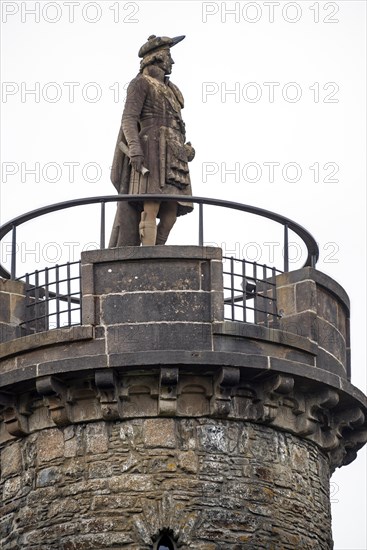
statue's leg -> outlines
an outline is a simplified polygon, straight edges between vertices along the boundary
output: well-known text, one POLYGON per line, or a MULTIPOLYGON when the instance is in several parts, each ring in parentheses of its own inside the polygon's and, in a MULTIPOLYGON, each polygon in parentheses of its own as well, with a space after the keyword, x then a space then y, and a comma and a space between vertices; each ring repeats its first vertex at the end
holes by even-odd
POLYGON ((166 242, 170 232, 177 219, 177 203, 173 201, 167 202, 162 202, 159 212, 160 216, 160 221, 158 225, 157 232, 156 245, 164 245, 166 242))
POLYGON ((139 230, 142 246, 150 245, 151 246, 156 244, 157 229, 156 220, 160 205, 160 203, 155 201, 144 201, 144 209, 141 215, 141 221, 139 225, 139 230))

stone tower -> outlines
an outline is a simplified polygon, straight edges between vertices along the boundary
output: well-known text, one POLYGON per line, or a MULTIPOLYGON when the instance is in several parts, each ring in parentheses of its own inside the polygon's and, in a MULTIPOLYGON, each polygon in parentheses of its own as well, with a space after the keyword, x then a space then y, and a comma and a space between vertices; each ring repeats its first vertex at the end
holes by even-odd
POLYGON ((0 396, 1 406, 1 488, 3 501, 0 538, 2 550, 173 549, 215 550, 256 549, 332 549, 329 495, 329 478, 335 467, 350 463, 366 440, 366 400, 350 383, 349 346, 349 302, 346 293, 334 280, 310 266, 275 276, 277 316, 268 321, 275 298, 261 281, 255 290, 264 302, 255 323, 224 319, 222 250, 199 246, 164 246, 156 247, 128 247, 83 253, 81 265, 81 324, 48 330, 45 291, 22 280, 0 280, 1 328, 0 396), (43 314, 28 322, 28 334, 21 328, 38 297, 38 305, 44 300, 43 314))

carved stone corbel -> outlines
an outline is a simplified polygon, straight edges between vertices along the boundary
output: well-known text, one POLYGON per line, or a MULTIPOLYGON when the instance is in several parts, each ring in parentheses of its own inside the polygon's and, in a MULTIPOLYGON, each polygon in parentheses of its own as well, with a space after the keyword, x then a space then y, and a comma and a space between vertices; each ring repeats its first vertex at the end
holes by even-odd
POLYGON ((177 389, 179 373, 179 369, 176 367, 161 367, 160 371, 159 392, 158 406, 159 408, 159 415, 164 416, 175 415, 177 408, 177 389))
POLYGON ((240 369, 236 367, 222 367, 218 373, 214 380, 214 392, 210 404, 211 414, 224 417, 228 416, 231 410, 233 389, 239 384, 240 378, 240 369))
POLYGON ((356 430, 344 435, 344 454, 343 458, 342 463, 337 464, 337 466, 343 465, 347 465, 355 459, 357 455, 357 451, 367 442, 367 428, 356 430))
POLYGON ((258 422, 262 417, 263 413, 262 400, 258 394, 258 387, 255 383, 247 382, 249 383, 243 384, 237 389, 233 398, 234 416, 243 420, 258 422))
POLYGON ((334 425, 338 436, 343 439, 354 433, 355 429, 364 424, 365 419, 365 415, 360 407, 355 407, 350 409, 345 410, 338 414, 334 418, 334 425))
POLYGON ((367 430, 364 426, 365 416, 361 408, 355 407, 350 409, 344 410, 338 414, 333 418, 333 422, 337 437, 340 438, 340 448, 338 453, 330 453, 332 456, 332 460, 338 465, 342 464, 347 465, 355 459, 357 452, 367 441, 367 430))
POLYGON ((121 403, 118 390, 118 380, 114 371, 105 369, 104 370, 95 371, 95 382, 97 390, 97 396, 101 407, 102 417, 106 420, 114 420, 120 418, 120 409, 121 403))
POLYGON ((330 388, 327 388, 312 395, 306 399, 306 412, 302 419, 302 433, 310 436, 310 438, 322 447, 326 452, 335 448, 339 445, 339 439, 336 432, 333 428, 332 416, 331 409, 335 408, 339 402, 339 395, 337 391, 330 388))
POLYGON ((56 426, 66 426, 72 422, 72 411, 71 406, 73 401, 67 386, 57 378, 53 376, 45 376, 47 377, 37 379, 36 384, 37 392, 43 396, 45 404, 47 406, 52 420, 56 426))
POLYGON ((293 401, 286 401, 286 396, 293 392, 294 384, 294 377, 278 374, 265 381, 263 389, 263 413, 262 420, 267 423, 273 423, 277 417, 279 410, 285 405, 292 408, 297 408, 293 401))
POLYGON ((18 397, 8 393, 0 392, 0 404, 3 408, 2 412, 4 424, 7 431, 11 436, 18 437, 28 435, 29 431, 28 424, 28 417, 31 413, 29 394, 24 394, 18 397))

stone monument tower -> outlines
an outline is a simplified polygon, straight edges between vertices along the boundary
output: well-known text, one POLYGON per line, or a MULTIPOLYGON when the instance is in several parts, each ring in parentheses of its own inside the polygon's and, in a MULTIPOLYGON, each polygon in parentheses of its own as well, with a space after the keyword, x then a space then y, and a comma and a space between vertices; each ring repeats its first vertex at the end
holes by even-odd
POLYGON ((259 208, 192 196, 187 162, 196 154, 186 138, 181 113, 183 100, 177 87, 166 80, 172 66, 169 49, 183 39, 151 36, 140 50, 141 72, 129 90, 111 176, 120 196, 75 200, 30 212, 0 227, 0 240, 12 231, 11 273, 0 263, 0 404, 1 496, 0 545, 3 550, 174 550, 178 549, 207 550, 332 550, 329 480, 334 468, 349 464, 367 439, 365 396, 350 383, 349 299, 339 284, 315 268, 319 249, 312 236, 295 222, 259 208), (101 203, 101 250, 82 253, 81 261, 44 268, 17 278, 16 227, 40 215, 93 202, 101 203), (284 267, 283 271, 240 258, 222 258, 222 249, 204 246, 202 208, 205 203, 260 215, 284 226, 284 267), (191 211, 194 202, 199 204, 199 246, 162 246, 178 215, 191 211), (303 241, 308 255, 301 269, 288 271, 288 232, 292 229, 303 241), (119 201, 109 249, 104 248, 105 202, 119 201))
MULTIPOLYGON (((349 383, 349 301, 343 289, 334 281, 311 266, 275 276, 278 321, 266 323, 260 307, 256 323, 224 319, 222 250, 199 246, 127 247, 83 253, 81 271, 81 325, 47 330, 45 292, 37 302, 35 284, 2 278, 0 285, 1 315, 1 475, 2 497, 1 544, 3 549, 112 549, 190 548, 202 550, 272 548, 332 549, 329 495, 329 478, 335 467, 350 463, 366 439, 365 419, 366 409, 363 395, 349 383), (37 305, 43 320, 28 317, 37 305)), ((260 289, 266 283, 257 281, 258 298, 273 308, 274 295, 260 289)))

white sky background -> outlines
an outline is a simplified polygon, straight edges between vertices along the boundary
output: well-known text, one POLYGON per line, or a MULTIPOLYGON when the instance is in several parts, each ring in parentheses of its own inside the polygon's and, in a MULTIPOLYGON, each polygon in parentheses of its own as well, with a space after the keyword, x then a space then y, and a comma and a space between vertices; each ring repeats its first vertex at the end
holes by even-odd
MULTIPOLYGON (((108 176, 123 108, 124 86, 139 72, 138 50, 150 34, 175 36, 185 34, 187 38, 171 50, 175 63, 171 79, 184 93, 187 134, 198 154, 191 164, 192 194, 242 202, 278 212, 300 223, 314 235, 320 246, 318 269, 334 278, 348 291, 352 306, 352 382, 362 390, 366 390, 365 317, 365 203, 365 120, 365 73, 366 5, 365 1, 313 2, 265 2, 84 2, 2 2, 1 70, 3 84, 1 136, 2 181, 0 223, 40 206, 80 197, 115 194, 108 176), (273 182, 269 176, 268 162, 278 162, 273 182), (36 9, 41 15, 38 23, 28 9, 36 9), (32 168, 40 172, 40 178, 25 172, 32 168), (25 91, 39 88, 39 98, 25 91), (77 163, 73 180, 69 163, 77 163), (238 176, 226 173, 237 165, 238 176), (263 171, 256 182, 256 164, 263 171), (237 8, 237 16, 225 12, 237 8), (70 15, 74 3, 74 23, 70 15)), ((98 206, 65 211, 27 225, 18 235, 24 262, 18 266, 18 274, 59 261, 78 259, 79 250, 98 240, 98 206)), ((355 463, 338 471, 332 479, 334 550, 363 550, 367 548, 365 527, 366 507, 366 452, 361 450, 355 463)), ((259 224, 251 217, 209 209, 206 218, 206 241, 223 246, 225 252, 248 250, 249 258, 270 264, 269 241, 280 251, 281 233, 275 225, 259 224)), ((178 220, 170 244, 196 244, 196 213, 178 220)), ((6 244, 1 247, 5 263, 9 266, 6 244)), ((108 221, 111 225, 114 207, 108 208, 108 221)))

